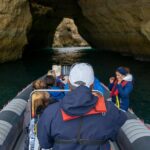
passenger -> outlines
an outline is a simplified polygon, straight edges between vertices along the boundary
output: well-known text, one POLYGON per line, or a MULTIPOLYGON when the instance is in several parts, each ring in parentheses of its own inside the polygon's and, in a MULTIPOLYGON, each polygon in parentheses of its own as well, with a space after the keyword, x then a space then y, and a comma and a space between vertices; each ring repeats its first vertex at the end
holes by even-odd
POLYGON ((49 93, 45 92, 36 91, 38 92, 34 92, 32 95, 32 117, 36 117, 34 116, 42 114, 43 110, 51 103, 52 103, 52 99, 51 101, 49 93))
POLYGON ((125 67, 118 67, 116 70, 116 79, 115 77, 111 77, 110 80, 109 88, 111 91, 111 92, 110 96, 112 97, 112 101, 121 109, 125 111, 127 111, 129 107, 129 98, 131 91, 132 93, 133 87, 133 81, 132 83, 133 78, 131 74, 130 73, 129 69, 125 67))
MULTIPOLYGON (((31 115, 31 113, 33 118, 36 114, 36 112, 37 106, 38 106, 43 103, 41 100, 35 100, 36 102, 35 101, 36 105, 35 103, 36 106, 32 105, 31 107, 31 101, 29 100, 26 107, 24 115, 24 128, 28 128, 31 118, 30 119, 31 115), (31 112, 32 110, 32 114, 31 112), (31 108, 32 107, 34 108, 31 108)), ((46 82, 44 80, 38 79, 40 80, 35 80, 32 85, 33 90, 44 89, 46 89, 46 82)), ((41 95, 41 93, 43 93, 42 95, 49 95, 49 94, 48 92, 40 92, 40 94, 37 93, 39 92, 34 92, 38 94, 35 95, 41 95)), ((32 100, 34 101, 34 97, 32 100)), ((51 104, 51 99, 50 102, 51 104)))
POLYGON ((39 80, 34 81, 32 86, 34 87, 32 88, 36 90, 37 89, 46 89, 46 82, 43 80, 39 79, 39 80))
MULTIPOLYGON (((52 99, 49 94, 48 92, 44 91, 37 91, 33 93, 32 96, 32 117, 36 115, 34 114, 38 114, 37 113, 39 114, 42 113, 42 112, 46 107, 49 103, 53 103, 52 99)), ((35 90, 42 89, 46 89, 47 87, 45 80, 40 79, 33 82, 33 89, 35 90)))
MULTIPOLYGON (((60 88, 56 86, 55 85, 56 82, 54 77, 50 75, 46 77, 46 81, 47 87, 48 89, 59 90, 60 90, 60 88)), ((64 97, 64 93, 62 92, 52 92, 50 91, 49 93, 52 97, 53 99, 58 101, 64 97)))
MULTIPOLYGON (((62 74, 65 74, 64 78, 63 76, 64 89, 67 90, 69 89, 69 84, 68 83, 70 68, 72 67, 68 66, 64 66, 64 70, 62 70, 62 74)), ((95 76, 94 81, 93 89, 98 91, 102 94, 104 94, 104 90, 99 80, 98 81, 98 77, 97 79, 95 76)), ((66 91, 65 93, 67 93, 66 91)))
POLYGON ((53 76, 55 79, 55 85, 60 88, 63 89, 64 88, 64 84, 61 80, 61 76, 56 76, 55 70, 49 70, 47 74, 47 76, 53 76))
POLYGON ((63 82, 61 78, 61 75, 60 77, 56 77, 56 86, 62 89, 64 89, 65 84, 63 82))
POLYGON ((56 150, 110 150, 110 146, 108 140, 114 140, 119 129, 123 125, 127 118, 124 112, 120 111, 112 102, 105 101, 103 96, 99 95, 99 97, 93 95, 91 90, 94 82, 94 75, 93 68, 89 64, 83 63, 78 64, 74 65, 70 72, 69 79, 69 86, 71 90, 62 100, 57 103, 48 106, 41 116, 41 117, 38 123, 38 130, 37 134, 41 148, 47 149, 52 148, 56 150))

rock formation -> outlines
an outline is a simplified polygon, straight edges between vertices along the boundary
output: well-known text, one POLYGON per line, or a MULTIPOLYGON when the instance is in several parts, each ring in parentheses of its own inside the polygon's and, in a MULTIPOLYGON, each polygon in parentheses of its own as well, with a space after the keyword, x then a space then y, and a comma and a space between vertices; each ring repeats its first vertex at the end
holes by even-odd
POLYGON ((112 0, 108 1, 98 0, 79 0, 79 4, 81 8, 83 14, 85 18, 87 18, 90 23, 89 25, 84 25, 87 30, 88 30, 92 40, 91 43, 99 49, 108 50, 118 51, 122 53, 126 53, 134 56, 139 58, 150 58, 150 5, 150 1, 146 0, 112 0))
POLYGON ((88 46, 88 43, 79 35, 78 30, 73 20, 68 18, 64 18, 58 27, 57 26, 56 32, 54 36, 53 48, 54 47, 65 47, 80 46, 88 46))
POLYGON ((27 32, 31 23, 31 16, 29 6, 29 2, 26 0, 4 0, 0 1, 0 62, 3 62, 11 60, 15 60, 22 57, 22 54, 23 48, 27 42, 27 32))
MULTIPOLYGON (((31 3, 31 11, 33 18, 33 24, 28 36, 26 36, 29 27, 31 23, 31 16, 28 1, 26 0, 21 1, 17 0, 0 1, 0 62, 16 59, 21 57, 23 48, 27 43, 27 38, 31 47, 41 47, 52 46, 54 36, 56 29, 63 19, 64 18, 73 18, 78 28, 79 32, 84 39, 92 46, 100 50, 107 50, 120 52, 122 54, 128 54, 133 56, 139 59, 150 59, 150 4, 149 0, 109 0, 111 1, 103 0, 37 0, 33 2, 42 6, 32 5, 31 3)), ((61 32, 59 38, 55 38, 56 40, 54 43, 55 46, 61 45, 63 46, 67 45, 63 40, 63 44, 58 44, 60 39, 63 39, 63 34, 68 37, 72 37, 67 29, 63 30, 65 31, 60 30, 61 32)), ((58 29, 56 34, 58 37, 58 29)), ((72 44, 69 40, 69 45, 72 44)))

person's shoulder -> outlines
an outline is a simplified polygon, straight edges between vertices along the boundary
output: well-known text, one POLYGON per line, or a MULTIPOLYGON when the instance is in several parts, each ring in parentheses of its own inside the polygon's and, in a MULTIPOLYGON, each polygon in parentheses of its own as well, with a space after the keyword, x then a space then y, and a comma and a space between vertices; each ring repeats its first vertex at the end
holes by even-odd
POLYGON ((119 114, 117 113, 122 114, 124 114, 122 115, 126 114, 126 112, 120 109, 118 109, 118 107, 111 101, 106 101, 107 112, 109 112, 111 114, 119 114))
POLYGON ((116 111, 117 110, 118 110, 117 106, 111 101, 107 101, 107 99, 105 102, 107 110, 107 113, 112 114, 110 113, 115 113, 116 111))
POLYGON ((43 113, 46 114, 51 114, 51 115, 56 113, 60 107, 60 103, 59 102, 55 102, 55 103, 48 105, 46 109, 45 109, 43 113))
POLYGON ((46 109, 50 110, 53 109, 58 109, 60 104, 59 102, 54 102, 56 103, 51 104, 50 103, 46 109))
POLYGON ((126 85, 126 87, 133 87, 133 82, 132 81, 128 81, 126 85))
POLYGON ((108 111, 113 107, 115 107, 113 102, 111 101, 109 101, 105 100, 105 102, 107 110, 108 111))
POLYGON ((134 81, 127 81, 127 84, 131 84, 132 86, 133 82, 134 81))

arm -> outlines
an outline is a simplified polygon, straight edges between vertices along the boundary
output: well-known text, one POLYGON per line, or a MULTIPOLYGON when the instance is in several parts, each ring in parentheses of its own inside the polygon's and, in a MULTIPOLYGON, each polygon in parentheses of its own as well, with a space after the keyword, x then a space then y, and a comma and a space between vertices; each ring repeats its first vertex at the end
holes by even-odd
POLYGON ((132 83, 128 83, 124 86, 126 87, 122 87, 121 83, 120 85, 119 83, 117 86, 119 93, 122 97, 126 97, 130 94, 133 89, 133 87, 132 83))

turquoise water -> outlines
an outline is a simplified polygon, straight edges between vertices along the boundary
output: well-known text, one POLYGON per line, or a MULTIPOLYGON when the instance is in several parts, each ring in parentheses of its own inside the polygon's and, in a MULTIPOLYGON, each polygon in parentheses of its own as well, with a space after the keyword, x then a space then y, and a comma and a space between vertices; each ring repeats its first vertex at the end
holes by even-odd
POLYGON ((75 62, 87 62, 92 64, 94 68, 96 76, 107 85, 109 77, 113 75, 116 67, 121 66, 129 66, 134 76, 134 90, 131 96, 131 106, 136 113, 139 117, 150 123, 150 91, 149 93, 150 87, 150 79, 149 81, 150 73, 150 62, 142 62, 134 60, 130 57, 124 57, 116 53, 105 52, 101 52, 94 50, 88 50, 72 52, 63 53, 55 52, 49 49, 45 50, 33 52, 24 56, 22 60, 20 60, 13 62, 2 64, 0 66, 0 105, 1 109, 4 104, 5 104, 11 99, 23 88, 32 81, 36 79, 46 73, 48 69, 50 69, 52 64, 71 64, 75 62))

